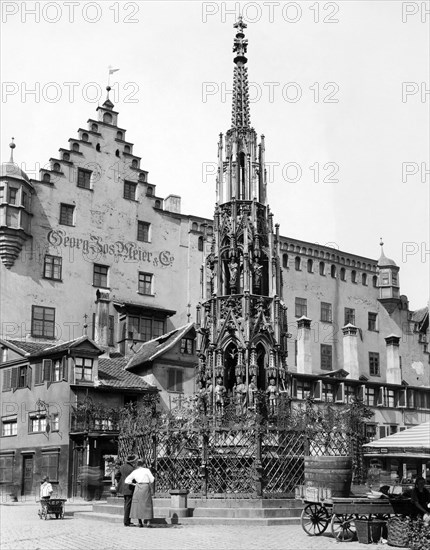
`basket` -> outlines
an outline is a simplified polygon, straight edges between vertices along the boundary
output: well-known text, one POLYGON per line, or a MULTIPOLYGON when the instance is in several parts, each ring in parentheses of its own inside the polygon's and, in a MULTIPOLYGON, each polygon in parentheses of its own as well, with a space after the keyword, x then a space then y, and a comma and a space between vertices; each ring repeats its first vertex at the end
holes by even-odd
POLYGON ((389 519, 387 523, 388 531, 388 535, 387 539, 388 545, 396 547, 408 547, 408 535, 410 520, 409 518, 405 518, 394 516, 389 519))
POLYGON ((355 526, 357 534, 358 540, 361 544, 366 544, 375 543, 379 542, 382 536, 382 530, 386 523, 385 521, 381 520, 355 520, 355 526))

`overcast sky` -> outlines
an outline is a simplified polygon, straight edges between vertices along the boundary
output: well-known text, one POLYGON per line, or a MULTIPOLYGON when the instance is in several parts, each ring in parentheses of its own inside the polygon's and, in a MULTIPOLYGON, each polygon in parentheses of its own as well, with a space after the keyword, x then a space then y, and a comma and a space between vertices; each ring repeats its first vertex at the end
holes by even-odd
POLYGON ((2 2, 2 102, 1 155, 8 158, 10 137, 16 138, 15 160, 34 178, 36 169, 58 153, 95 112, 100 96, 103 103, 109 65, 120 70, 112 75, 113 98, 120 122, 149 176, 159 196, 182 195, 182 213, 212 216, 214 206, 218 135, 230 127, 233 60, 232 48, 235 16, 241 7, 247 28, 252 127, 266 136, 266 157, 269 164, 269 203, 283 235, 331 246, 371 258, 380 257, 379 237, 383 237, 385 254, 400 266, 401 293, 409 297, 412 309, 425 306, 428 300, 429 242, 429 136, 429 19, 420 2, 380 1, 304 2, 117 2, 106 0, 95 2, 41 2, 2 2))

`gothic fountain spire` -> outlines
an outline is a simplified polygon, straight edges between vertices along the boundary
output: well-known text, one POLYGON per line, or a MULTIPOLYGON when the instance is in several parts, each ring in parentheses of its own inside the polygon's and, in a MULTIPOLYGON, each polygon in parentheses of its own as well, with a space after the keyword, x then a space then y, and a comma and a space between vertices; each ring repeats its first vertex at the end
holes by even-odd
POLYGON ((250 124, 249 107, 249 92, 247 67, 245 66, 247 59, 246 55, 247 51, 248 41, 245 37, 244 30, 247 26, 240 15, 234 26, 237 30, 233 46, 233 52, 237 54, 234 59, 233 92, 232 115, 232 128, 249 128, 250 124))

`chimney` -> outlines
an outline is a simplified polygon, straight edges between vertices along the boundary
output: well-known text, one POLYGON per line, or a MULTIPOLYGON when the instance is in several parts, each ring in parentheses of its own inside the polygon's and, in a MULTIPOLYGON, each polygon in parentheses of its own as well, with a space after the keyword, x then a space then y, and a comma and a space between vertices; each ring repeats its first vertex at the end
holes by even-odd
POLYGON ((343 363, 344 361, 343 369, 349 372, 348 378, 358 380, 360 375, 359 371, 358 352, 357 327, 350 323, 349 323, 342 328, 343 336, 343 363))
POLYGON ((181 197, 177 195, 173 195, 171 194, 166 197, 164 201, 164 210, 167 211, 180 214, 181 212, 181 197))
POLYGON ((400 363, 399 347, 400 337, 396 335, 392 334, 385 338, 387 349, 387 362, 386 379, 387 383, 397 384, 401 384, 402 378, 400 363))
POLYGON ((109 311, 110 295, 109 291, 101 290, 96 290, 96 294, 95 333, 95 341, 97 345, 106 350, 108 349, 109 333, 109 311))
POLYGON ((301 318, 297 320, 298 327, 297 346, 297 373, 311 374, 312 372, 311 336, 311 328, 310 330, 311 320, 303 315, 301 318))

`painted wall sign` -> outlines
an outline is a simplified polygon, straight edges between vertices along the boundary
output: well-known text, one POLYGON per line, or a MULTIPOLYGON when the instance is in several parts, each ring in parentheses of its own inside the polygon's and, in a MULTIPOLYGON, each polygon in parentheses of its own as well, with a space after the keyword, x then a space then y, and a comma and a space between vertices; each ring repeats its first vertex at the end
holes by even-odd
POLYGON ((81 250, 83 255, 87 261, 95 261, 102 255, 106 255, 113 256, 117 262, 121 258, 126 262, 148 262, 155 266, 166 267, 172 266, 174 262, 174 257, 170 252, 165 250, 159 251, 150 251, 132 242, 117 241, 113 242, 105 242, 102 237, 90 234, 87 238, 70 237, 64 230, 59 229, 49 231, 47 238, 49 244, 56 247, 66 247, 77 250, 81 250))

